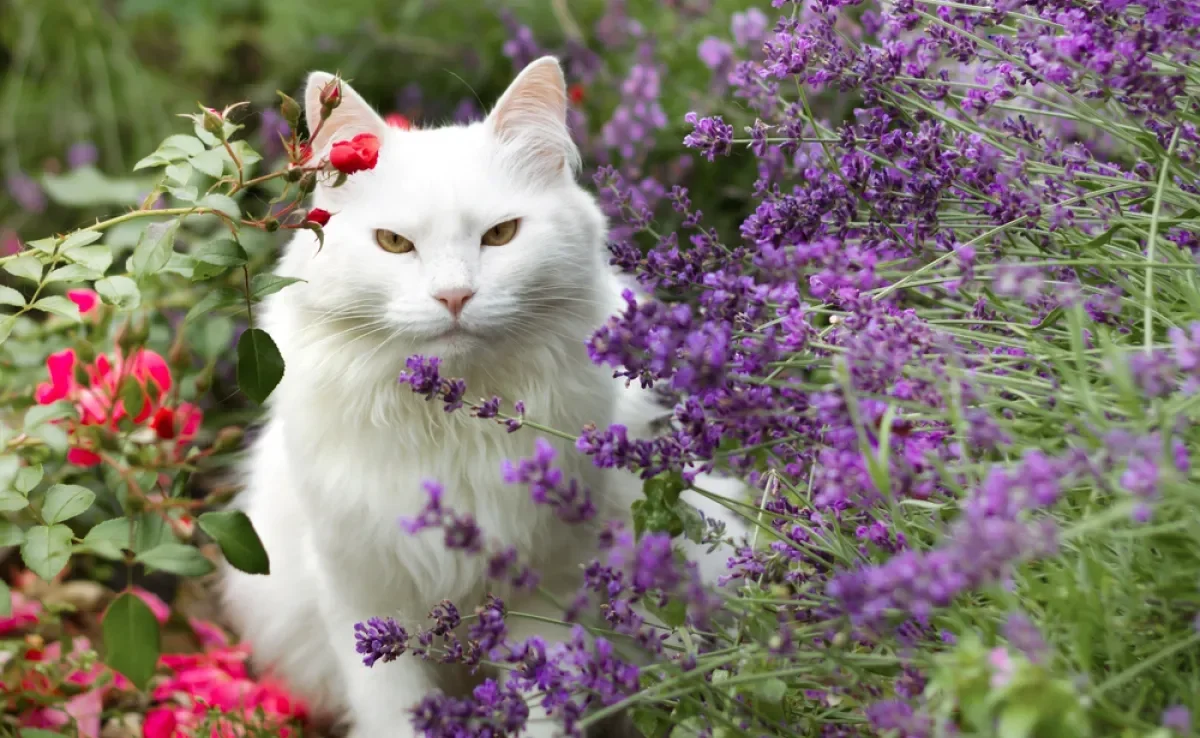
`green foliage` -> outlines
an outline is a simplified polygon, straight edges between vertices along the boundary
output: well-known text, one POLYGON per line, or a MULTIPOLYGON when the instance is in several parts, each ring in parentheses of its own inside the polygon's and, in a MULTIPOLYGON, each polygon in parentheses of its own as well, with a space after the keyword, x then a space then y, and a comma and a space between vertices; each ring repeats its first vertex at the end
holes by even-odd
POLYGON ((269 335, 261 329, 251 328, 243 333, 238 343, 238 383, 247 396, 260 404, 264 403, 284 375, 284 365, 282 356, 269 335))
POLYGON ((229 563, 241 571, 252 574, 269 574, 270 568, 267 554, 248 517, 240 511, 205 512, 198 520, 199 527, 217 542, 229 563))
POLYGON ((128 679, 139 689, 144 689, 156 670, 160 651, 160 636, 159 623, 146 603, 139 597, 128 591, 118 596, 109 607, 104 616, 102 624, 104 644, 106 651, 105 663, 128 679))

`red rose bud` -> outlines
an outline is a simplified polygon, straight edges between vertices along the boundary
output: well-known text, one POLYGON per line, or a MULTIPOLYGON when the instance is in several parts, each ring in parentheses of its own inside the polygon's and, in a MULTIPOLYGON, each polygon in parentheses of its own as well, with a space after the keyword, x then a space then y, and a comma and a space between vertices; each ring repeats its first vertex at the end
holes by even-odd
POLYGON ((341 173, 350 174, 365 170, 373 169, 377 165, 380 140, 373 134, 363 133, 348 141, 339 141, 333 144, 329 159, 331 165, 341 173))
POLYGON ((176 434, 175 421, 175 414, 173 410, 166 407, 161 407, 155 414, 151 423, 152 427, 159 438, 165 440, 169 440, 174 438, 176 434))
POLYGON ((335 78, 325 85, 318 96, 322 107, 322 119, 326 118, 341 102, 341 97, 340 80, 335 78))
POLYGON ((399 113, 390 113, 384 119, 388 126, 403 130, 407 130, 411 128, 411 122, 407 117, 399 113))
POLYGON ((584 97, 584 90, 582 85, 578 84, 573 84, 568 89, 568 96, 571 102, 572 103, 577 105, 583 101, 584 97))
POLYGON ((309 211, 305 219, 305 223, 313 223, 323 227, 328 223, 331 217, 331 213, 323 209, 315 208, 309 211))

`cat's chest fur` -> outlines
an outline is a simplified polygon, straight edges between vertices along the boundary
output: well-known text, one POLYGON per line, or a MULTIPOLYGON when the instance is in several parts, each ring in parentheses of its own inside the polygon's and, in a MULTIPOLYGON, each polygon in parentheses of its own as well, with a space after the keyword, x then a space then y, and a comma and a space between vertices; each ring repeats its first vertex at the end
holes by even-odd
MULTIPOLYGON (((512 433, 492 420, 446 415, 440 405, 400 392, 378 400, 399 404, 393 417, 381 424, 356 419, 329 396, 278 413, 273 421, 282 428, 282 448, 296 477, 297 495, 312 527, 309 533, 320 561, 334 571, 354 572, 371 585, 361 595, 387 611, 403 610, 417 618, 443 598, 461 602, 479 599, 484 589, 496 587, 486 581, 487 551, 510 546, 547 579, 578 577, 578 565, 592 550, 581 542, 594 537, 555 522, 553 510, 533 502, 526 486, 506 484, 501 475, 502 461, 532 456, 535 433, 527 429, 512 433), (443 507, 457 516, 470 516, 487 539, 484 553, 451 552, 443 543, 443 529, 431 529, 414 535, 403 530, 398 521, 417 516, 429 500, 426 481, 435 481, 443 487, 443 507)), ((584 456, 568 451, 568 442, 558 441, 558 462, 566 477, 579 479, 590 487, 602 507, 615 514, 629 506, 620 490, 612 489, 615 477, 593 467, 584 456)), ((580 413, 606 414, 605 402, 595 396, 553 413, 559 423, 580 422, 580 413)))

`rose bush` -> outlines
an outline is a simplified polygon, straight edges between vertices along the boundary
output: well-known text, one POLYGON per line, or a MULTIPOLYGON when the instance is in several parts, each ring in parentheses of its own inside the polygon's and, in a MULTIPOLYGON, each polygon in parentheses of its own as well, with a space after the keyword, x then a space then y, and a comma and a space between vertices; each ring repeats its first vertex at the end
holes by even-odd
MULTIPOLYGON (((1200 634, 1196 403, 1200 377, 1200 294, 1197 290, 1200 6, 1165 0, 938 0, 767 2, 751 8, 678 1, 645 8, 613 0, 583 29, 568 11, 562 46, 544 49, 533 29, 507 15, 504 53, 516 68, 547 51, 559 52, 570 77, 571 121, 612 224, 611 259, 656 297, 599 325, 587 346, 594 361, 662 392, 675 405, 671 425, 653 440, 629 440, 622 427, 545 428, 525 418, 519 398, 479 398, 431 357, 412 357, 398 380, 444 407, 518 432, 566 435, 599 466, 624 468, 646 479, 633 530, 609 526, 572 602, 558 603, 577 636, 558 646, 509 639, 506 622, 525 616, 494 598, 473 614, 442 602, 423 631, 410 632, 381 613, 356 629, 363 668, 402 657, 502 666, 469 697, 432 695, 413 712, 414 725, 432 737, 518 732, 530 714, 520 694, 531 689, 574 735, 623 709, 645 735, 1166 737, 1190 735, 1200 634), (735 474, 755 491, 736 508, 754 527, 729 561, 722 592, 707 591, 671 546, 678 536, 714 541, 726 533, 679 501, 698 469, 735 474), (647 605, 679 640, 637 614, 647 605), (603 621, 584 618, 584 603, 600 605, 603 621)), ((244 646, 231 646, 204 621, 187 621, 197 655, 160 655, 167 609, 132 583, 147 570, 204 577, 218 549, 238 568, 265 574, 270 565, 245 517, 212 510, 231 490, 194 483, 221 464, 242 433, 211 397, 235 381, 252 404, 265 401, 285 368, 268 334, 252 326, 256 301, 289 284, 268 274, 273 232, 321 227, 337 214, 303 208, 315 177, 343 178, 374 165, 379 142, 356 137, 316 162, 299 135, 299 107, 284 95, 278 114, 285 131, 269 167, 240 134, 240 106, 194 114, 191 134, 175 134, 137 166, 157 173, 142 207, 0 256, 12 286, 0 286, 0 362, 5 412, 0 422, 0 545, 19 546, 26 573, 0 601, 0 671, 9 723, 95 735, 101 710, 141 713, 144 736, 276 733, 307 714, 279 685, 243 669, 244 646), (118 591, 101 620, 103 664, 83 639, 50 650, 41 635, 78 630, 69 608, 36 596, 37 581, 102 575, 107 566, 118 591)), ((428 480, 429 504, 396 534, 442 528, 447 546, 488 558, 490 576, 533 590, 538 577, 464 514, 444 507, 439 480, 428 480)), ((562 475, 548 446, 511 462, 501 472, 569 524, 595 515, 587 489, 562 475)), ((335 82, 322 97, 326 116, 341 98, 335 82)))

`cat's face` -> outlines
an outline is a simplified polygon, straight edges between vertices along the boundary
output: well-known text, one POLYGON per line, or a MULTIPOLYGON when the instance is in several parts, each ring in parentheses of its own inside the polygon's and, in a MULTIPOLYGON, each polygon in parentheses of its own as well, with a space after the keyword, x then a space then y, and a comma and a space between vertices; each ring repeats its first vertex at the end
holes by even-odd
MULTIPOLYGON (((577 318, 592 317, 605 224, 591 197, 573 181, 577 154, 566 128, 565 88, 557 62, 548 58, 531 64, 514 82, 487 120, 470 125, 421 130, 391 129, 343 82, 343 101, 313 143, 317 157, 332 143, 365 131, 377 135, 382 143, 376 167, 351 175, 341 188, 318 186, 314 204, 333 213, 320 252, 304 241, 294 244, 285 267, 307 281, 295 295, 315 320, 355 324, 362 352, 388 346, 388 357, 420 352, 454 359, 520 347, 558 335, 577 318)), ((309 78, 309 120, 319 118, 319 92, 330 77, 318 73, 309 78)))

